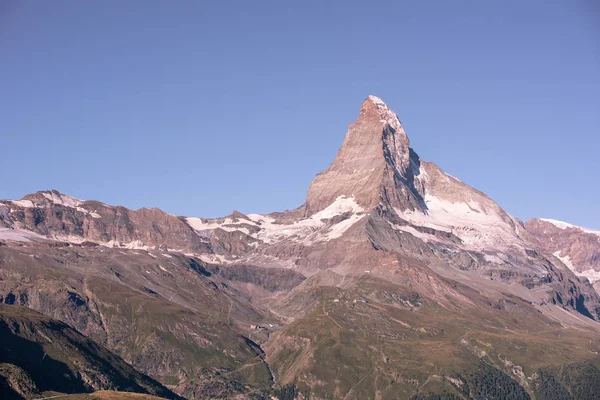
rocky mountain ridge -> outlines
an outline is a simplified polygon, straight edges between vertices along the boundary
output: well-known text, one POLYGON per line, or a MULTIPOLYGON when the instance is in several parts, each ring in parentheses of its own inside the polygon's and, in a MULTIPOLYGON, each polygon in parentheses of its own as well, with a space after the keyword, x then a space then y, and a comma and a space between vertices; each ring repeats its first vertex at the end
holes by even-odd
POLYGON ((22 231, 29 231, 53 240, 77 243, 88 241, 112 247, 137 248, 146 248, 156 246, 165 246, 183 251, 205 251, 207 246, 183 220, 156 208, 132 210, 119 206, 111 206, 95 201, 84 201, 63 194, 55 190, 39 192, 25 196, 21 201, 0 201, 0 223, 6 228, 18 229, 22 231))
POLYGON ((560 221, 549 219, 533 219, 524 224, 531 235, 532 240, 536 246, 553 255, 558 258, 577 275, 588 279, 594 284, 600 281, 600 231, 584 228, 560 221))

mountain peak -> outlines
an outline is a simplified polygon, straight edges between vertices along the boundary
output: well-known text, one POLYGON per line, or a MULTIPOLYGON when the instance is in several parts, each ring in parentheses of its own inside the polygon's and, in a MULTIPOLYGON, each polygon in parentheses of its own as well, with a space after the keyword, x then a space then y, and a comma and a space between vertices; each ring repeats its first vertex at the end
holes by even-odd
MULTIPOLYGON (((416 197, 408 193, 413 191, 411 182, 413 175, 410 157, 418 157, 411 150, 409 140, 396 114, 378 97, 370 95, 362 103, 358 120, 350 125, 344 141, 333 162, 327 169, 316 176, 309 189, 306 204, 306 214, 311 215, 325 208, 334 202, 339 196, 354 197, 359 205, 367 209, 378 205, 384 198, 389 200, 390 196, 407 199, 416 197), (399 196, 391 192, 403 192, 399 196)), ((419 202, 408 200, 412 205, 404 204, 402 208, 414 208, 419 202)))
POLYGON ((369 95, 364 101, 362 107, 364 107, 372 104, 373 105, 381 107, 389 108, 381 98, 377 96, 373 95, 369 95))
POLYGON ((72 207, 76 207, 85 201, 65 194, 58 191, 54 189, 49 190, 39 191, 35 193, 24 196, 22 200, 29 200, 35 203, 50 203, 59 204, 72 207))
POLYGON ((555 226, 555 227, 563 230, 568 229, 574 229, 582 231, 582 232, 594 234, 600 236, 600 230, 596 230, 582 227, 566 222, 553 219, 545 218, 535 218, 531 221, 542 221, 550 224, 555 226))
MULTIPOLYGON (((399 119, 396 113, 392 111, 382 99, 373 95, 369 95, 363 102, 361 106, 360 113, 360 118, 378 118, 381 123, 388 124, 398 132, 401 132, 403 136, 406 136, 399 119)), ((408 141, 407 136, 406 139, 408 141)))
POLYGON ((391 110, 387 105, 380 97, 373 95, 369 95, 363 102, 361 109, 366 109, 374 107, 376 109, 382 111, 391 111, 391 110))

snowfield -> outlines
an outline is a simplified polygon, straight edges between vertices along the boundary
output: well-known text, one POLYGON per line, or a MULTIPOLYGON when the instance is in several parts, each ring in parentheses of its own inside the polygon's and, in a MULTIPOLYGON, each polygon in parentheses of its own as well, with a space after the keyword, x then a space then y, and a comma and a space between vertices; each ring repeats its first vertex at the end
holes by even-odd
MULTIPOLYGON (((462 202, 454 203, 428 194, 423 198, 428 209, 426 214, 418 210, 410 211, 396 210, 399 216, 413 225, 430 228, 445 232, 451 233, 461 239, 464 245, 475 250, 479 250, 490 247, 494 248, 523 247, 523 243, 515 231, 514 226, 507 222, 495 209, 487 208, 472 200, 466 203, 462 202)), ((434 236, 419 232, 413 228, 404 226, 396 228, 410 233, 420 238, 427 240, 437 239, 434 236)))
POLYGON ((25 242, 32 242, 49 241, 46 237, 42 236, 30 231, 26 230, 5 228, 0 228, 0 240, 14 241, 25 242))
POLYGON ((600 236, 600 231, 596 230, 589 229, 578 226, 565 222, 552 219, 540 218, 540 220, 550 223, 559 228, 565 230, 563 229, 571 228, 580 230, 587 233, 594 234, 600 236))
POLYGON ((587 278, 592 284, 600 280, 600 271, 596 271, 592 269, 588 269, 581 272, 577 271, 571 260, 569 256, 561 256, 561 251, 557 251, 552 254, 556 257, 572 271, 578 276, 587 278))
POLYGON ((222 229, 229 232, 234 231, 242 232, 265 243, 272 244, 286 240, 290 240, 307 245, 317 242, 322 242, 337 238, 343 235, 348 229, 365 216, 364 211, 355 201, 352 197, 340 196, 328 207, 308 218, 290 223, 266 215, 252 214, 247 215, 249 220, 243 218, 233 219, 228 217, 222 221, 197 218, 185 218, 189 225, 198 232, 203 232, 218 229, 222 229), (334 224, 329 224, 327 220, 348 213, 348 218, 334 224), (244 225, 254 226, 261 230, 256 233, 251 233, 244 225))

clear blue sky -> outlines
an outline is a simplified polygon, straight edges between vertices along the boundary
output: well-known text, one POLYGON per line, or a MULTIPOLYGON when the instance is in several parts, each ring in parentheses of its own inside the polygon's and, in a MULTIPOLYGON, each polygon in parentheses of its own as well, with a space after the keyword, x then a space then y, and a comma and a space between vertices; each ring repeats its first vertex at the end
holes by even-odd
POLYGON ((2 0, 0 4, 0 198, 18 198, 38 190, 54 188, 75 196, 135 208, 156 206, 176 215, 221 216, 236 210, 261 213, 294 208, 303 202, 312 177, 331 162, 367 94, 379 95, 398 113, 418 154, 494 198, 502 207, 519 218, 553 217, 600 230, 600 6, 595 1, 403 1, 122 1, 32 1, 2 0))

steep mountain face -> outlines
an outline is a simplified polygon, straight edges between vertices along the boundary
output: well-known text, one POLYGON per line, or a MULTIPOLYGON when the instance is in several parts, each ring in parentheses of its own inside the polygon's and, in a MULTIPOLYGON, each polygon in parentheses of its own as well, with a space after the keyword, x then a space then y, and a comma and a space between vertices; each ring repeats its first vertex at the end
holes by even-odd
POLYGON ((525 224, 526 229, 531 234, 531 239, 537 247, 558 258, 574 272, 578 276, 587 278, 593 283, 600 281, 600 231, 591 230, 563 222, 549 219, 532 219, 525 224))
POLYGON ((0 304, 0 361, 0 374, 6 383, 4 389, 8 395, 11 391, 23 398, 41 397, 40 392, 54 391, 64 393, 79 393, 102 389, 107 390, 118 390, 152 394, 166 398, 180 398, 152 379, 138 372, 125 362, 95 342, 90 340, 63 323, 49 318, 23 307, 0 304))
POLYGON ((492 244, 496 248, 503 246, 524 247, 518 233, 522 228, 519 223, 485 195, 445 173, 434 164, 422 161, 410 147, 409 140, 397 116, 377 97, 369 96, 362 105, 359 118, 349 129, 345 140, 335 159, 329 168, 316 176, 309 189, 306 205, 308 215, 326 208, 341 196, 352 199, 363 209, 367 210, 376 208, 395 215, 414 225, 427 227, 458 236, 465 245, 480 246, 492 244))
POLYGON ((411 151, 408 138, 397 116, 378 97, 370 96, 363 102, 360 111, 360 117, 350 127, 343 144, 331 166, 316 176, 309 188, 305 205, 307 217, 324 209, 336 201, 341 196, 352 198, 362 209, 369 209, 384 201, 391 206, 411 210, 424 208, 421 195, 415 186, 415 173, 418 168, 418 156, 411 151))
POLYGON ((65 195, 54 190, 39 192, 29 195, 18 201, 0 201, 0 225, 21 231, 27 231, 53 239, 77 243, 89 241, 113 247, 140 248, 149 248, 157 246, 166 246, 173 249, 201 252, 208 250, 207 243, 203 242, 185 222, 156 208, 149 209, 130 210, 123 207, 114 207, 95 201, 84 201, 65 195))
POLYGON ((596 260, 591 240, 569 237, 560 248, 553 248, 534 222, 523 225, 483 193, 450 176, 433 163, 423 161, 412 148, 398 117, 378 97, 368 96, 334 160, 310 185, 305 203, 295 210, 265 215, 235 213, 219 219, 175 217, 154 209, 137 211, 74 199, 54 191, 36 193, 18 201, 0 201, 0 242, 0 301, 27 306, 66 322, 115 352, 136 367, 187 398, 262 396, 358 399, 435 398, 444 392, 447 398, 549 398, 545 393, 563 393, 565 398, 584 398, 599 375, 600 298, 588 281, 572 272, 565 257, 588 259, 596 260))

